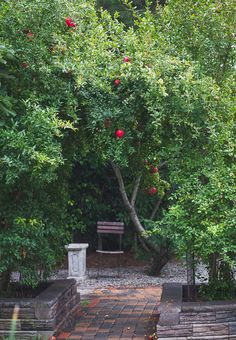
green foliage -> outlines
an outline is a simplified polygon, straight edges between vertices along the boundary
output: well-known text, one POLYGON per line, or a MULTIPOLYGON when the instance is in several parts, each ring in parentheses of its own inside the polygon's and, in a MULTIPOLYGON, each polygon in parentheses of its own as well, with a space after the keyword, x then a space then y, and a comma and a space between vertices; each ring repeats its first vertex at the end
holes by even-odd
POLYGON ((234 37, 235 23, 235 4, 233 0, 221 1, 213 1, 201 0, 199 1, 189 0, 187 6, 184 5, 182 0, 170 0, 164 10, 162 25, 163 29, 163 38, 169 49, 176 54, 181 54, 187 56, 189 55, 191 59, 200 63, 203 72, 211 76, 218 81, 232 74, 232 68, 235 58, 234 37))
POLYGON ((0 128, 0 238, 1 250, 0 273, 15 270, 21 273, 21 283, 36 287, 39 280, 47 278, 52 271, 63 260, 64 246, 71 238, 72 221, 68 213, 68 178, 71 172, 71 160, 74 152, 68 150, 70 133, 75 134, 77 118, 74 111, 76 104, 73 85, 63 70, 54 62, 53 45, 57 36, 59 27, 64 27, 64 17, 63 23, 57 23, 56 15, 60 12, 61 7, 57 1, 50 3, 46 2, 14 1, 10 3, 3 1, 1 5, 1 39, 0 60, 1 66, 0 79, 1 83, 0 94, 1 117, 0 128))
MULTIPOLYGON (((15 115, 16 114, 12 111, 13 99, 6 94, 5 87, 6 82, 14 79, 14 77, 8 72, 7 65, 8 64, 13 60, 14 60, 14 51, 0 40, 0 108, 1 112, 5 114, 7 117, 11 117, 15 115)), ((1 127, 4 123, 5 122, 1 122, 1 127)))
POLYGON ((53 236, 52 230, 49 225, 46 228, 42 221, 34 219, 17 218, 13 223, 11 229, 7 229, 0 235, 1 251, 1 264, 0 271, 3 271, 10 267, 11 268, 19 271, 21 275, 21 282, 26 285, 37 286, 39 280, 44 279, 48 276, 48 272, 55 266, 55 257, 53 249, 49 243, 53 236), (4 256, 7 252, 8 257, 4 256))
MULTIPOLYGON (((235 198, 236 191, 235 182, 236 175, 235 158, 235 126, 234 89, 235 81, 233 63, 235 52, 233 44, 233 21, 235 8, 232 1, 222 2, 213 2, 201 1, 197 3, 191 0, 186 8, 181 1, 170 1, 164 10, 161 25, 162 37, 165 43, 164 48, 168 49, 173 53, 194 62, 201 77, 199 81, 194 81, 191 75, 184 79, 183 85, 187 91, 185 96, 176 92, 175 108, 171 106, 171 111, 179 108, 178 120, 169 119, 171 143, 162 150, 167 153, 170 181, 177 184, 177 189, 169 199, 170 205, 163 218, 157 223, 156 232, 169 237, 175 242, 179 250, 186 253, 190 246, 196 255, 208 264, 210 254, 218 254, 218 260, 223 263, 227 263, 229 270, 235 267, 236 250, 235 245, 235 227, 236 223, 235 198), (187 100, 190 105, 188 108, 181 105, 187 100), (194 106, 194 101, 198 96, 198 104, 194 106)), ((223 297, 226 287, 235 287, 231 277, 226 277, 224 270, 224 276, 210 279, 209 291, 211 291, 212 298, 223 297)), ((219 268, 219 274, 223 269, 219 268)))
POLYGON ((235 299, 236 293, 236 286, 235 282, 232 278, 225 281, 225 277, 218 277, 218 278, 211 280, 208 285, 204 285, 200 287, 199 294, 204 300, 212 301, 217 300, 226 300, 235 299))
POLYGON ((1 175, 4 181, 8 184, 14 184, 22 175, 27 175, 29 179, 33 181, 36 177, 39 183, 50 182, 54 179, 56 174, 55 171, 63 162, 63 158, 59 141, 58 141, 61 135, 60 128, 60 123, 54 110, 40 108, 37 104, 32 104, 29 102, 25 102, 26 109, 25 114, 18 117, 16 121, 14 119, 5 127, 1 129, 0 143, 2 156, 1 159, 1 175))
POLYGON ((2 229, 0 235, 3 245, 10 241, 15 247, 14 251, 5 249, 9 254, 8 259, 1 263, 1 270, 20 268, 27 283, 35 286, 37 279, 36 270, 43 262, 45 276, 59 260, 57 252, 69 237, 72 226, 82 230, 90 219, 90 226, 101 216, 124 216, 116 199, 119 190, 114 189, 114 177, 109 179, 109 165, 111 161, 116 163, 124 174, 127 195, 131 195, 136 178, 141 175, 141 188, 136 204, 141 220, 152 238, 157 244, 167 237, 183 252, 191 244, 196 254, 207 262, 210 254, 216 251, 224 261, 233 266, 235 259, 235 129, 233 59, 233 2, 229 1, 216 3, 203 0, 198 2, 190 1, 187 8, 182 1, 171 1, 163 8, 158 8, 155 14, 149 8, 141 13, 126 2, 135 26, 126 25, 105 10, 98 10, 94 1, 85 0, 74 2, 65 0, 41 1, 21 0, 1 3, 2 14, 0 24, 2 47, 0 51, 0 62, 2 66, 0 101, 3 107, 0 129, 0 185, 5 197, 0 199, 2 229), (18 253, 22 246, 27 254, 36 253, 44 243, 45 251, 31 267, 18 253), (158 199, 162 199, 162 207, 156 221, 151 223, 148 218, 158 199), (149 167, 159 165, 164 162, 168 165, 153 175, 149 167), (147 190, 151 187, 158 188, 158 193, 153 196, 148 195, 147 190), (69 27, 64 20, 70 16, 76 27, 69 27), (125 132, 123 138, 117 138, 115 133, 119 128, 125 132), (24 241, 21 230, 35 229, 35 233, 29 231, 24 241), (76 178, 76 166, 71 178, 74 163, 78 167, 80 176, 76 178), (40 235, 43 243, 35 241, 35 234, 40 235), (110 189, 104 190, 105 180, 110 189), (10 237, 12 229, 16 232, 10 237), (129 57, 128 62, 123 59, 129 57))

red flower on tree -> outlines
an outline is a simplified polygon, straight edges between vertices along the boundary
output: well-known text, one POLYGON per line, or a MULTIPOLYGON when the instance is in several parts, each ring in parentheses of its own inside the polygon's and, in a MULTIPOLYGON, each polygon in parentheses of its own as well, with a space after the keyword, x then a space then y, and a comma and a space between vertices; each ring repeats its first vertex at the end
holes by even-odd
POLYGON ((127 56, 126 55, 123 59, 124 62, 130 62, 130 58, 127 56))
POLYGON ((150 187, 148 191, 149 195, 153 195, 157 193, 157 188, 155 187, 151 187, 151 189, 150 187))
POLYGON ((124 131, 120 129, 116 131, 116 137, 120 139, 124 136, 124 131))
POLYGON ((153 174, 158 172, 158 167, 156 167, 152 165, 150 167, 150 172, 153 173, 153 174))
POLYGON ((26 35, 29 41, 32 41, 34 37, 34 33, 30 32, 29 31, 26 35))
POLYGON ((70 17, 67 17, 65 21, 67 26, 70 27, 76 27, 76 25, 72 20, 70 17))
POLYGON ((114 82, 115 86, 119 86, 121 82, 120 79, 115 79, 114 82))
POLYGON ((29 64, 25 62, 24 62, 21 64, 22 68, 27 69, 29 66, 29 64))

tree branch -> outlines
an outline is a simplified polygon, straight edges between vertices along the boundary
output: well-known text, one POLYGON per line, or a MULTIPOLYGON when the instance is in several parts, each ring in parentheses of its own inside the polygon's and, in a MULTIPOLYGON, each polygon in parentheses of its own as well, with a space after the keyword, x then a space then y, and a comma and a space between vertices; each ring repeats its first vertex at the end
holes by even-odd
POLYGON ((134 187, 131 199, 131 205, 134 207, 137 195, 139 188, 142 175, 141 174, 136 178, 134 187))
POLYGON ((162 202, 162 198, 163 200, 162 196, 157 202, 150 216, 150 220, 153 220, 162 202))
POLYGON ((150 252, 150 248, 148 248, 148 246, 146 244, 144 239, 139 235, 138 234, 138 239, 141 244, 144 250, 145 249, 149 254, 150 252))
POLYGON ((140 238, 142 238, 148 248, 149 248, 155 252, 159 252, 160 250, 159 246, 155 245, 149 238, 145 233, 145 230, 140 221, 134 206, 132 206, 130 202, 126 193, 126 192, 122 175, 120 170, 118 166, 113 162, 111 162, 111 164, 117 178, 119 185, 119 187, 124 204, 128 211, 136 231, 138 234, 140 238))
POLYGON ((111 162, 111 164, 117 178, 119 185, 119 187, 123 201, 125 205, 129 212, 131 212, 132 208, 132 207, 129 201, 128 197, 126 193, 125 187, 122 175, 120 170, 118 166, 113 162, 111 162))
POLYGON ((159 169, 168 164, 168 163, 169 162, 165 161, 163 162, 158 165, 158 169, 159 169))

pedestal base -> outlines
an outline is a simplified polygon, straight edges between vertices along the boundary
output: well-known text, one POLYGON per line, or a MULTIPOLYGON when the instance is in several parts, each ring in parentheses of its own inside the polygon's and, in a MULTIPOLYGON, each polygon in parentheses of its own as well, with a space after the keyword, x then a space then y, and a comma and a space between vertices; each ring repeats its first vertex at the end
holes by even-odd
POLYGON ((72 279, 76 280, 77 284, 79 282, 85 281, 88 277, 88 275, 85 275, 82 277, 68 276, 67 279, 72 279))
POLYGON ((68 273, 68 278, 72 278, 76 280, 77 281, 82 281, 86 279, 86 249, 88 248, 88 244, 82 243, 72 243, 74 244, 69 244, 66 248, 68 252, 68 266, 69 264, 68 273))

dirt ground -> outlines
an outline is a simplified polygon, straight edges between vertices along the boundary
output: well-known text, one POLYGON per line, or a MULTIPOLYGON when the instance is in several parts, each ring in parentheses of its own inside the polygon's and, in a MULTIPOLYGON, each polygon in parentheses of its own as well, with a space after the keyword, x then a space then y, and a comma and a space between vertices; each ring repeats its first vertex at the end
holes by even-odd
MULTIPOLYGON (((137 259, 131 251, 125 251, 121 256, 121 265, 124 267, 136 267, 148 265, 148 262, 137 259)), ((103 254, 103 264, 108 268, 112 268, 117 266, 117 255, 105 254, 103 254)), ((87 267, 90 268, 94 268, 98 266, 98 254, 95 252, 89 252, 87 255, 87 267)))

